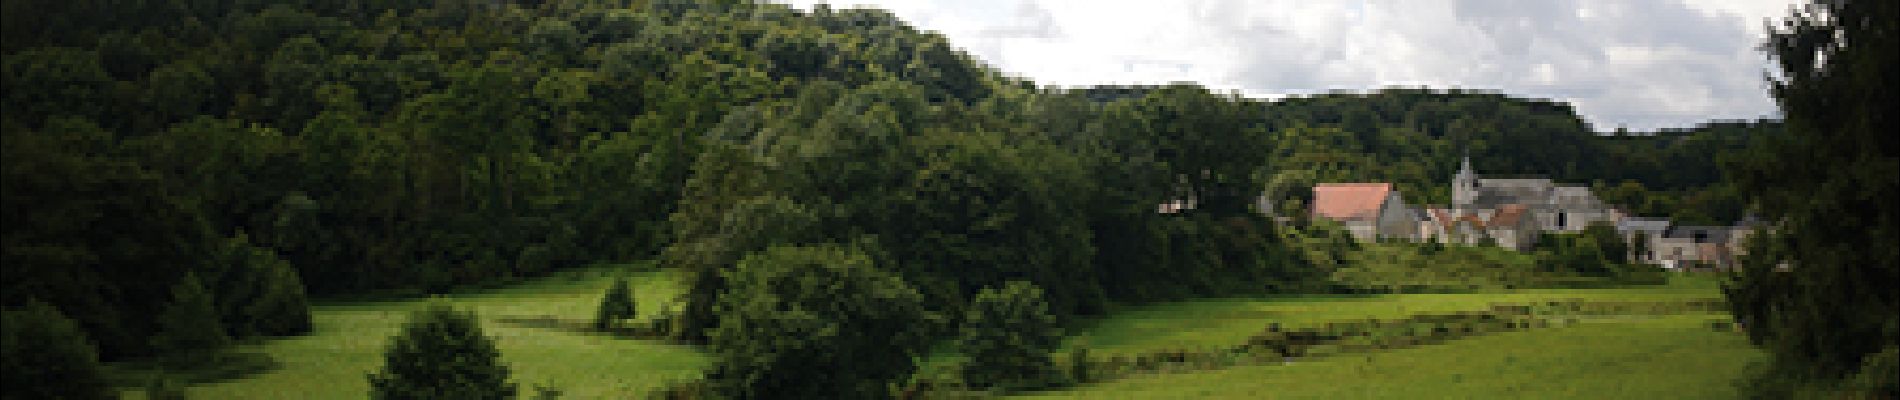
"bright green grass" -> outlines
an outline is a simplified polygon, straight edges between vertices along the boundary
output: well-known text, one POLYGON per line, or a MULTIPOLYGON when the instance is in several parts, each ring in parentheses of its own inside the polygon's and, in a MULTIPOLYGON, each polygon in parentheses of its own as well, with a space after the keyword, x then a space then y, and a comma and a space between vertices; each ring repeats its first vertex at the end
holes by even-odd
MULTIPOLYGON (((551 385, 564 391, 564 400, 639 397, 671 380, 694 379, 709 360, 695 348, 650 341, 621 339, 497 323, 497 317, 551 315, 563 319, 590 320, 601 295, 611 283, 613 270, 578 271, 501 289, 444 297, 459 308, 478 311, 486 334, 494 338, 523 395, 533 395, 534 384, 551 385)), ((411 313, 429 300, 415 300, 316 305, 313 309, 313 334, 241 346, 237 350, 270 354, 282 367, 257 376, 187 388, 192 399, 359 399, 368 396, 367 374, 382 368, 384 347, 411 313)), ((630 276, 642 314, 651 314, 680 291, 670 271, 633 272, 630 276)))
POLYGON ((1566 398, 1613 399, 1710 399, 1739 397, 1734 381, 1745 375, 1746 366, 1764 357, 1738 333, 1712 330, 1709 322, 1726 318, 1709 313, 1658 317, 1588 320, 1573 326, 1496 334, 1407 349, 1332 357, 1283 365, 1244 366, 1203 372, 1138 376, 1059 392, 1035 394, 1047 398, 1130 399, 1219 398, 1315 398, 1324 399, 1385 398, 1420 399, 1457 398, 1560 399, 1566 398))
POLYGON ((1668 285, 1589 289, 1527 289, 1472 293, 1299 296, 1194 300, 1132 307, 1114 312, 1111 317, 1080 324, 1068 342, 1068 346, 1087 345, 1093 355, 1129 355, 1159 350, 1180 349, 1190 350, 1235 346, 1262 331, 1270 323, 1278 323, 1287 328, 1303 328, 1350 320, 1402 318, 1412 314, 1486 310, 1493 304, 1565 299, 1612 301, 1660 301, 1720 298, 1716 283, 1707 277, 1678 276, 1668 285))

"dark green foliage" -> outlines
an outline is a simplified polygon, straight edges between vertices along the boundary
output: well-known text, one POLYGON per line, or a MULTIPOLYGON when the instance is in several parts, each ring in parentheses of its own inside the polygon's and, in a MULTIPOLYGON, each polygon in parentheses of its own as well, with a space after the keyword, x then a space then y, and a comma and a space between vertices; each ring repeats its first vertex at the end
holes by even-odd
POLYGON ((1062 375, 1053 362, 1052 351, 1060 344, 1061 333, 1049 311, 1041 289, 1028 282, 1011 281, 998 288, 987 288, 977 293, 966 309, 961 327, 960 352, 968 358, 961 371, 963 381, 974 388, 1011 390, 1035 388, 1055 382, 1062 375))
POLYGON ((1095 363, 1090 357, 1087 347, 1078 346, 1069 352, 1069 361, 1068 365, 1069 371, 1068 377, 1070 381, 1078 384, 1091 382, 1095 377, 1091 370, 1095 367, 1095 363))
POLYGON ((115 397, 102 372, 96 351, 77 324, 46 303, 31 301, 21 308, 6 308, 0 319, 0 374, 0 399, 107 399, 115 397))
POLYGON ((620 327, 625 320, 632 319, 638 316, 636 304, 632 292, 625 278, 617 278, 613 284, 603 296, 597 309, 597 313, 594 323, 596 329, 607 329, 620 327))
POLYGON ((484 335, 477 316, 471 312, 462 312, 443 302, 433 302, 424 309, 412 314, 400 333, 393 337, 385 356, 385 364, 379 372, 369 375, 371 399, 384 400, 417 399, 511 399, 517 396, 517 385, 510 381, 509 368, 501 363, 500 355, 492 339, 484 335))
POLYGON ((1752 209, 1768 222, 1767 230, 1753 240, 1739 270, 1724 288, 1738 321, 1772 357, 1762 387, 1770 396, 1805 387, 1841 386, 1849 392, 1830 397, 1892 398, 1900 394, 1893 377, 1893 349, 1900 346, 1900 292, 1900 231, 1900 209, 1891 204, 1900 194, 1900 140, 1893 110, 1900 107, 1900 91, 1891 72, 1900 60, 1900 4, 1886 1, 1825 0, 1806 5, 1774 27, 1765 47, 1778 67, 1770 88, 1788 122, 1788 134, 1761 138, 1752 151, 1733 159, 1729 169, 1738 187, 1750 196, 1752 209), (1860 376, 1882 376, 1873 387, 1857 387, 1860 376))
POLYGON ((177 380, 166 377, 152 378, 144 388, 145 398, 149 400, 184 400, 188 398, 184 388, 177 380))
POLYGON ((218 307, 225 329, 235 337, 247 337, 259 335, 274 336, 307 333, 311 328, 308 300, 296 271, 269 249, 253 246, 245 235, 241 235, 226 240, 214 255, 209 266, 218 307))
POLYGON ((0 157, 5 187, 0 193, 4 208, 4 249, 0 254, 5 277, 0 295, 8 306, 20 306, 33 297, 67 311, 99 346, 102 359, 150 353, 147 337, 154 331, 155 319, 170 298, 170 287, 188 270, 196 268, 215 239, 206 228, 204 220, 187 202, 165 195, 167 185, 160 177, 125 157, 113 154, 111 135, 93 122, 63 117, 45 118, 43 128, 28 129, 12 110, 0 116, 0 134, 5 135, 0 157))
POLYGON ((774 247, 747 257, 726 278, 727 288, 719 298, 720 324, 709 333, 717 364, 708 377, 722 393, 734 398, 824 398, 857 399, 890 397, 889 386, 909 377, 928 342, 926 336, 933 319, 923 306, 923 297, 901 279, 878 269, 866 254, 836 245, 793 247, 774 247))
POLYGON ((215 360, 218 353, 232 341, 223 326, 212 294, 193 273, 188 273, 173 286, 172 299, 158 318, 159 330, 152 338, 152 347, 183 365, 198 364, 208 360, 215 360))
MULTIPOLYGON (((1658 266, 1636 262, 1631 243, 1627 241, 1608 224, 1599 223, 1591 225, 1577 233, 1545 233, 1538 235, 1534 250, 1540 271, 1594 278, 1605 278, 1624 283, 1637 284, 1647 284, 1662 283, 1666 278, 1658 266)), ((1642 246, 1644 242, 1637 242, 1637 246, 1642 246)))

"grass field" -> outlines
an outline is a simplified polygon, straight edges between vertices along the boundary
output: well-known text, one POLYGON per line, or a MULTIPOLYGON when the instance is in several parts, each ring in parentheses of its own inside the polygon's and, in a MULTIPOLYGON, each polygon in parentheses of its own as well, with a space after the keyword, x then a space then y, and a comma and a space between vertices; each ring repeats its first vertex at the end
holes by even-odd
MULTIPOLYGON (((1729 383, 1756 354, 1737 333, 1711 331, 1707 323, 1723 315, 1701 314, 1594 321, 1576 326, 1497 334, 1408 349, 1321 358, 1285 366, 1254 365, 1199 372, 1137 376, 1045 395, 1085 398, 1426 397, 1623 397, 1706 398, 1732 395, 1729 383)), ((631 277, 642 313, 651 313, 679 293, 677 277, 668 271, 623 272, 607 268, 571 272, 510 287, 442 297, 460 307, 478 312, 526 396, 538 385, 557 387, 569 399, 637 398, 669 382, 695 378, 711 361, 698 349, 652 341, 622 339, 496 322, 505 317, 551 317, 567 320, 589 320, 600 296, 618 273, 631 277)), ((1493 304, 1568 299, 1615 301, 1667 301, 1717 298, 1714 280, 1680 276, 1668 285, 1606 289, 1540 289, 1448 294, 1407 294, 1210 299, 1121 308, 1108 317, 1078 325, 1067 345, 1087 345, 1097 357, 1179 349, 1209 349, 1242 343, 1272 321, 1288 328, 1312 327, 1331 322, 1486 309, 1493 304)), ((381 367, 383 349, 410 313, 430 300, 319 303, 314 309, 314 334, 240 346, 236 351, 266 354, 280 364, 276 369, 239 379, 188 387, 192 399, 361 399, 368 393, 366 375, 381 367)), ((953 363, 955 355, 937 354, 926 369, 942 371, 953 363)), ((140 398, 138 391, 127 391, 128 398, 140 398)))
POLYGON ((1067 342, 1069 346, 1086 345, 1093 354, 1107 356, 1176 349, 1192 350, 1236 345, 1264 329, 1268 323, 1278 323, 1287 328, 1308 328, 1338 321, 1374 318, 1399 318, 1414 314, 1486 310, 1493 304, 1568 299, 1615 301, 1664 301, 1720 298, 1716 281, 1705 277, 1679 276, 1666 285, 1595 289, 1528 289, 1465 293, 1299 296, 1192 300, 1132 307, 1114 312, 1111 317, 1080 324, 1067 342))
POLYGON ((1751 348, 1740 333, 1710 329, 1710 321, 1725 320, 1726 315, 1692 314, 1609 320, 1588 320, 1572 326, 1497 334, 1408 349, 1331 357, 1282 365, 1257 365, 1191 373, 1148 375, 1030 396, 1044 398, 1128 399, 1225 398, 1317 398, 1326 399, 1385 398, 1425 399, 1438 398, 1624 398, 1711 399, 1739 397, 1734 382, 1763 354, 1751 348))
MULTIPOLYGON (((636 398, 668 381, 695 378, 708 361, 697 349, 656 342, 524 327, 494 322, 501 317, 553 316, 564 319, 589 319, 617 269, 597 269, 571 272, 501 289, 444 297, 458 307, 478 311, 488 336, 495 337, 505 363, 509 365, 524 395, 533 395, 534 384, 551 385, 563 391, 566 399, 636 398)), ((364 399, 368 393, 367 374, 381 368, 384 348, 412 311, 421 308, 428 299, 317 305, 313 308, 314 334, 240 346, 237 351, 267 353, 281 368, 241 379, 188 387, 190 398, 215 399, 364 399)), ((650 313, 679 292, 673 278, 666 270, 630 273, 641 312, 650 313)), ((141 393, 129 390, 127 398, 137 398, 141 393)))

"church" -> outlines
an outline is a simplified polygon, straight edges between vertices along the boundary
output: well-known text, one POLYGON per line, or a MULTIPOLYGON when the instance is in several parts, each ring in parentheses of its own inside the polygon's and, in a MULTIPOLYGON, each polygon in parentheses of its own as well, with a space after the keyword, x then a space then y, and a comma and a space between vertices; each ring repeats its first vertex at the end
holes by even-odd
POLYGON ((1530 249, 1540 232, 1577 232, 1594 223, 1615 223, 1619 218, 1618 212, 1597 199, 1588 187, 1559 185, 1546 178, 1482 178, 1473 170, 1468 157, 1463 159, 1451 185, 1452 205, 1409 207, 1388 183, 1340 183, 1315 185, 1312 216, 1341 222, 1355 238, 1364 241, 1384 239, 1469 244, 1490 244, 1520 250, 1530 249))

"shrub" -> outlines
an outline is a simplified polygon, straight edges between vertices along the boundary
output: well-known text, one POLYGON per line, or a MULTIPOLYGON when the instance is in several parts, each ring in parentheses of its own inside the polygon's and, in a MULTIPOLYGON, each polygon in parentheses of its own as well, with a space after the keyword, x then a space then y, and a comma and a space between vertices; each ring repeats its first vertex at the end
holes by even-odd
POLYGON ((964 382, 975 388, 1021 389, 1038 387, 1051 383, 1060 375, 1053 362, 1050 352, 1059 344, 1060 336, 1054 317, 1050 315, 1041 289, 1028 282, 1012 281, 999 288, 987 288, 978 293, 966 310, 959 347, 969 361, 961 368, 964 382))
POLYGON ((1069 376, 1071 380, 1076 383, 1088 383, 1093 377, 1090 373, 1092 366, 1087 347, 1078 347, 1070 352, 1070 357, 1069 364, 1070 372, 1069 376))
POLYGON ((394 336, 385 356, 386 362, 382 371, 369 375, 372 399, 513 399, 517 393, 517 386, 509 381, 510 371, 499 362, 500 355, 492 340, 484 335, 475 314, 456 310, 447 304, 438 302, 412 315, 400 334, 394 336))
POLYGON ((159 316, 160 331, 152 338, 153 348, 166 355, 169 360, 180 366, 201 365, 216 358, 217 353, 232 341, 224 330, 211 293, 204 287, 195 273, 188 273, 172 288, 173 300, 159 316))
POLYGON ((30 301, 19 309, 9 308, 0 315, 0 369, 0 399, 104 399, 113 397, 105 382, 96 351, 77 324, 50 305, 36 301, 30 301))
POLYGON ((605 330, 621 326, 622 321, 637 317, 637 308, 627 281, 623 278, 617 278, 601 300, 594 323, 596 329, 605 330))
POLYGON ((239 234, 223 242, 207 265, 204 282, 212 292, 218 313, 227 333, 236 337, 288 335, 306 333, 311 329, 310 313, 304 286, 295 269, 271 249, 253 245, 246 234, 239 234))

